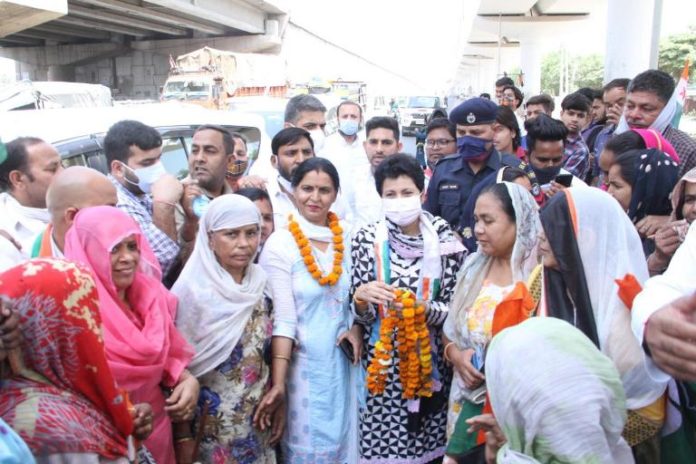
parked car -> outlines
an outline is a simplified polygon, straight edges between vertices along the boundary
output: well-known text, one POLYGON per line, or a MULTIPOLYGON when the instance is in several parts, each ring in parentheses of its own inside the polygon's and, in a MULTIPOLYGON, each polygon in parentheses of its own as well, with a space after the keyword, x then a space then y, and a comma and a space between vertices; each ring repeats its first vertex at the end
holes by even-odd
POLYGON ((400 108, 400 119, 403 135, 415 135, 417 130, 425 128, 429 121, 430 116, 435 109, 443 108, 440 98, 435 96, 411 96, 406 100, 406 104, 400 108))
POLYGON ((254 114, 210 110, 194 105, 175 102, 99 108, 83 108, 32 110, 8 112, 0 112, 0 138, 6 142, 20 136, 31 136, 38 137, 52 144, 59 151, 64 166, 82 165, 94 168, 104 173, 109 171, 102 147, 105 134, 114 123, 127 119, 140 121, 157 129, 163 137, 163 153, 162 160, 168 172, 180 178, 188 174, 188 158, 193 133, 198 126, 205 124, 216 124, 242 134, 248 141, 248 151, 253 163, 260 159, 270 159, 270 140, 265 132, 264 121, 261 116, 254 114))

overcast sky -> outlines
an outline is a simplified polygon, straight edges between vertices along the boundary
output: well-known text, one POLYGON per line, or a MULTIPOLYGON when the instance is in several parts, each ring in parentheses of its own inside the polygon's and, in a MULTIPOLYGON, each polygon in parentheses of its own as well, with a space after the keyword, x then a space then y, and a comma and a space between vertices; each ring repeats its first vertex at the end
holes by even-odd
MULTIPOLYGON (((399 0, 321 0, 294 0, 288 3, 292 7, 291 16, 294 20, 321 35, 374 61, 378 61, 400 73, 407 73, 415 79, 429 86, 438 86, 440 81, 452 75, 452 66, 456 67, 462 47, 469 36, 462 26, 473 15, 472 7, 479 4, 480 0, 430 0, 418 3, 399 0), (413 4, 423 5, 413 9, 413 4)), ((571 34, 567 37, 559 37, 555 43, 563 43, 571 53, 603 53, 605 45, 606 11, 605 6, 590 16, 587 23, 580 25, 584 31, 596 31, 590 34, 582 34, 582 40, 578 40, 578 33, 571 34)), ((662 0, 663 4, 661 32, 662 37, 687 30, 689 24, 696 25, 696 15, 695 0, 662 0)))

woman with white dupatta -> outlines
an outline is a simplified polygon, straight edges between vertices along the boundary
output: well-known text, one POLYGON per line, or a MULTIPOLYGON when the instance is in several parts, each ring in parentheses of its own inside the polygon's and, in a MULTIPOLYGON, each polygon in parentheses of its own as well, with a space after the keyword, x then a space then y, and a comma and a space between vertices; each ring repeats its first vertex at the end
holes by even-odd
POLYGON ((449 438, 447 455, 452 458, 462 458, 476 452, 475 447, 482 442, 482 437, 467 432, 466 420, 484 411, 486 392, 484 364, 488 343, 501 327, 508 326, 527 318, 534 307, 534 302, 525 285, 537 263, 536 252, 538 237, 542 229, 535 200, 525 188, 517 184, 505 182, 488 186, 478 197, 474 211, 474 232, 479 245, 477 252, 469 256, 459 276, 450 311, 443 328, 445 345, 444 356, 454 366, 454 377, 450 394, 447 429, 449 438))
POLYGON ((264 351, 271 334, 271 325, 264 295, 267 279, 261 267, 253 263, 259 247, 261 216, 255 204, 243 196, 228 194, 214 199, 201 219, 194 250, 172 290, 179 299, 177 327, 194 347, 196 354, 189 367, 192 374, 198 378, 201 386, 198 408, 193 427, 178 433, 178 443, 185 442, 186 437, 201 436, 200 450, 202 462, 276 463, 272 444, 280 438, 284 424, 284 417, 274 416, 272 423, 252 420, 255 410, 264 397, 270 373, 269 363, 264 359, 264 351))

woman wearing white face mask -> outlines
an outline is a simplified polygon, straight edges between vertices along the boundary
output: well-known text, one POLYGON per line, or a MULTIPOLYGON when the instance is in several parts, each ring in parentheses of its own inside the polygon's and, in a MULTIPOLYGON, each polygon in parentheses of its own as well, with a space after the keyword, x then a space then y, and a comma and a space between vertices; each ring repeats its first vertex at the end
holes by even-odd
POLYGON ((375 171, 376 187, 382 198, 386 219, 365 227, 358 232, 352 242, 352 271, 351 294, 357 320, 365 327, 363 367, 371 371, 368 367, 387 357, 382 392, 376 389, 372 374, 368 375, 360 416, 360 445, 361 463, 407 462, 416 464, 431 462, 444 454, 447 407, 451 370, 444 362, 441 329, 448 311, 464 249, 456 239, 447 222, 421 209, 424 186, 424 174, 414 158, 408 155, 398 154, 387 158, 375 171), (396 289, 412 291, 417 301, 416 310, 423 304, 427 334, 415 355, 431 369, 431 384, 424 394, 416 394, 411 400, 400 380, 406 373, 401 371, 399 335, 388 329, 390 322, 385 309, 390 306, 405 315, 407 310, 394 300, 396 289), (375 348, 384 346, 385 337, 389 338, 387 350, 375 357, 375 348), (397 439, 390 439, 389 431, 400 431, 397 439))

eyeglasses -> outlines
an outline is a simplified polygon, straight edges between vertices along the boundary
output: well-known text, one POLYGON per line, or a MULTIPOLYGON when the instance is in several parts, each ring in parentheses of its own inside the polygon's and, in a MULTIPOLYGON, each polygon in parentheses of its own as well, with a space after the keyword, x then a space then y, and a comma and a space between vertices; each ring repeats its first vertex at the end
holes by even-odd
POLYGON ((453 142, 454 142, 454 139, 437 139, 433 140, 426 140, 426 146, 431 147, 444 147, 453 142))

